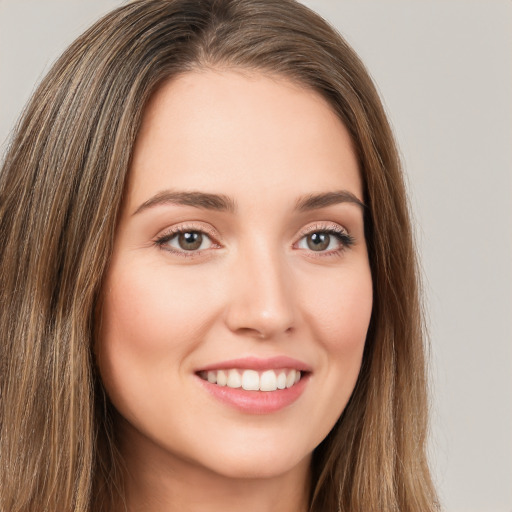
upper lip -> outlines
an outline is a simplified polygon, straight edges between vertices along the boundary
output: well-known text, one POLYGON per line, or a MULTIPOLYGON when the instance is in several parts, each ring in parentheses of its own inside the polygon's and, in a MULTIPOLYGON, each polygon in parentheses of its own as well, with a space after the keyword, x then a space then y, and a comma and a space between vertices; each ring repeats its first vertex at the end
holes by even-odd
POLYGON ((234 359, 218 362, 204 366, 198 369, 197 372, 204 371, 211 371, 227 369, 248 369, 261 371, 275 369, 294 369, 306 372, 311 372, 313 367, 297 359, 286 356, 277 356, 269 358, 260 358, 250 356, 252 357, 247 357, 234 359))

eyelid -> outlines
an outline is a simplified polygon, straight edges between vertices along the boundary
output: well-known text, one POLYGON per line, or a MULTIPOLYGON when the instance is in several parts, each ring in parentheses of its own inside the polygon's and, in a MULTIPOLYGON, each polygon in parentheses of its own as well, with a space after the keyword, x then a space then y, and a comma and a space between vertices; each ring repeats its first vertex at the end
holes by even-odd
POLYGON ((200 223, 196 224, 189 222, 184 222, 186 223, 176 225, 168 228, 164 230, 155 237, 155 239, 160 239, 166 237, 173 236, 171 235, 189 231, 199 232, 207 234, 213 241, 217 241, 219 237, 218 233, 212 228, 207 225, 200 223))
POLYGON ((345 234, 350 236, 349 230, 337 223, 326 221, 328 222, 316 222, 303 228, 299 231, 298 238, 299 239, 309 234, 322 231, 334 231, 341 234, 345 234))

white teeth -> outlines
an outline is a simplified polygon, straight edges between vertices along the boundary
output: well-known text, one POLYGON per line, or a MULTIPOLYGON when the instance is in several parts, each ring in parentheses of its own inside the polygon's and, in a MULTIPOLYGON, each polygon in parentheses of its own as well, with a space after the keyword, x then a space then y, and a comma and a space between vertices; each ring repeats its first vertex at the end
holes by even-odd
POLYGON ((272 370, 268 370, 263 372, 260 378, 260 391, 275 391, 277 388, 277 378, 275 372, 272 370))
POLYGON ((268 392, 292 387, 300 381, 301 377, 301 371, 293 369, 271 370, 267 370, 260 373, 254 370, 228 369, 230 370, 206 371, 200 372, 199 375, 210 383, 231 388, 242 388, 248 391, 263 391, 268 392))
POLYGON ((286 388, 290 388, 295 382, 295 378, 296 372, 295 370, 291 370, 288 374, 286 378, 286 388))
POLYGON ((227 384, 228 377, 226 372, 222 370, 219 370, 217 373, 217 385, 222 386, 226 386, 227 384))
POLYGON ((285 389, 286 387, 286 373, 283 371, 279 373, 277 377, 277 388, 280 389, 285 389))
POLYGON ((242 384, 242 380, 237 370, 233 369, 229 371, 227 381, 227 386, 231 388, 237 388, 241 387, 242 384))
POLYGON ((260 382, 259 376, 257 372, 253 370, 245 370, 242 375, 242 388, 246 390, 259 390, 260 382))

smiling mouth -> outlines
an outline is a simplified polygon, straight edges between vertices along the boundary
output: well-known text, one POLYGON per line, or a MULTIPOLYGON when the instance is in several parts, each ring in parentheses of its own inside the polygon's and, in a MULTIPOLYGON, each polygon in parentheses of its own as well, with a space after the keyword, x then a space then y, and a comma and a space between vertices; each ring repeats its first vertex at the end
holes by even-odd
POLYGON ((268 392, 290 388, 297 384, 301 380, 303 372, 293 369, 273 369, 262 371, 258 371, 250 369, 235 369, 229 369, 202 371, 198 372, 198 376, 202 379, 218 386, 231 388, 235 389, 240 388, 247 391, 261 391, 268 392))

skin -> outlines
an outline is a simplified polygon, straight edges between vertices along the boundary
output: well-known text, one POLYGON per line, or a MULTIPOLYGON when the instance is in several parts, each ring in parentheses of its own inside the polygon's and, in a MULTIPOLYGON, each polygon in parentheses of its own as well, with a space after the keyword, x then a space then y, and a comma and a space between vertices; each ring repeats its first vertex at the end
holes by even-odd
POLYGON ((358 375, 372 307, 372 283, 364 234, 363 208, 354 202, 347 201, 307 211, 295 211, 295 203, 305 195, 344 190, 362 201, 362 185, 357 160, 347 130, 321 96, 283 78, 236 70, 199 70, 182 75, 161 86, 146 109, 135 149, 109 270, 104 285, 100 335, 96 350, 104 386, 119 414, 117 426, 127 469, 127 503, 130 511, 224 511, 229 503, 230 510, 295 512, 307 509, 310 455, 330 431, 350 397, 358 375), (205 391, 195 371, 211 363, 249 356, 264 358, 286 355, 305 362, 313 368, 302 394, 293 404, 270 414, 251 414, 221 402, 205 391), (217 211, 190 205, 162 203, 140 208, 157 195, 168 190, 223 194, 236 203, 236 212, 217 211), (161 244, 156 241, 179 227, 205 232, 200 250, 184 250, 177 236, 161 244), (312 234, 335 228, 349 234, 354 243, 346 247, 334 236, 329 234, 327 250, 312 250, 307 243, 312 234))

